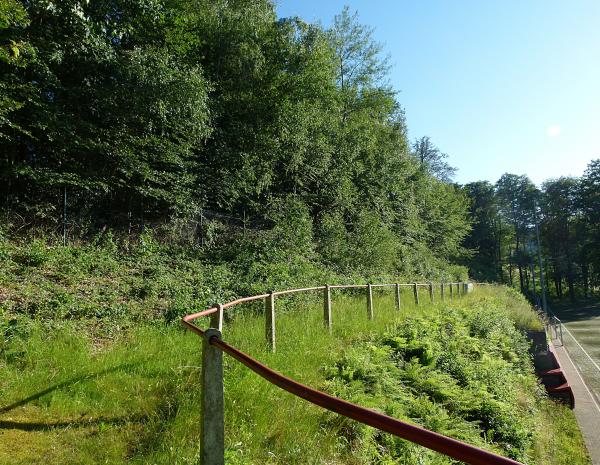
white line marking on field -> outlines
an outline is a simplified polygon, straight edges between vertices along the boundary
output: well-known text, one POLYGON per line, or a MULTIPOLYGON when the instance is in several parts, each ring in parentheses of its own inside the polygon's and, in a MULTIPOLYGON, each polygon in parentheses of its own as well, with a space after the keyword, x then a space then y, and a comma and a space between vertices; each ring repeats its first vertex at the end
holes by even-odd
POLYGON ((588 387, 579 370, 577 366, 574 362, 569 355, 567 350, 565 346, 564 351, 564 352, 566 356, 570 362, 581 381, 589 396, 599 413, 600 411, 600 407, 596 401, 595 396, 588 387))
POLYGON ((600 367, 577 340, 573 335, 569 329, 563 323, 563 327, 564 327, 566 331, 580 348, 593 364, 600 373, 600 367))

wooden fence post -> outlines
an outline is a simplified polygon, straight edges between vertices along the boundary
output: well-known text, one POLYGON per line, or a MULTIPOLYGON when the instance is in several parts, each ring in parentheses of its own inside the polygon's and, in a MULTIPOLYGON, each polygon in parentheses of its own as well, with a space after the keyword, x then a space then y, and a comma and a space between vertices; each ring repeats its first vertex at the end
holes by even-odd
POLYGON ((370 282, 367 286, 367 302, 368 318, 369 320, 373 320, 374 313, 373 310, 373 300, 372 289, 372 285, 370 282))
POLYGON ((211 327, 203 334, 201 405, 201 441, 200 462, 204 465, 224 465, 224 402, 223 379, 223 354, 221 350, 210 343, 211 338, 221 339, 221 332, 211 327))
POLYGON ((329 285, 327 284, 324 290, 324 322, 327 329, 331 334, 332 328, 332 322, 331 299, 331 290, 329 285))
POLYGON ((415 282, 413 285, 413 289, 415 302, 416 305, 419 305, 419 298, 418 287, 418 283, 415 282))
POLYGON ((430 302, 433 303, 434 303, 434 291, 433 284, 431 281, 429 284, 429 290, 430 302))
POLYGON ((265 319, 266 317, 265 326, 266 338, 269 349, 273 352, 275 352, 276 346, 275 316, 275 296, 272 290, 265 299, 265 319))
POLYGON ((445 297, 444 292, 445 288, 444 290, 444 284, 442 281, 440 291, 441 300, 444 301, 445 297))
POLYGON ((451 300, 453 300, 453 283, 449 283, 450 299, 451 300))
POLYGON ((395 286, 395 295, 396 309, 399 310, 400 310, 401 305, 401 301, 400 284, 397 283, 395 286))
POLYGON ((210 327, 216 329, 220 332, 222 332, 223 324, 223 305, 221 304, 215 304, 215 307, 217 307, 217 312, 211 314, 210 319, 210 327))

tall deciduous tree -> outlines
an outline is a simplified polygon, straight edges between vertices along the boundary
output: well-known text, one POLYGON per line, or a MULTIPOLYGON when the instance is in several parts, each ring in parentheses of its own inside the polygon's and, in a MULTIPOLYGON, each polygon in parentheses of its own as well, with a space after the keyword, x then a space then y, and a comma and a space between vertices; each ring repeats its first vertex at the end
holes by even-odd
POLYGON ((440 180, 447 183, 451 183, 457 169, 449 165, 446 161, 448 155, 440 151, 431 141, 430 137, 424 136, 419 139, 415 140, 412 145, 412 155, 418 162, 422 168, 427 171, 440 180))
POLYGON ((527 176, 521 175, 522 176, 506 173, 496 182, 496 190, 500 203, 500 210, 507 221, 512 225, 514 230, 515 244, 514 252, 511 255, 509 265, 510 267, 514 262, 518 267, 520 289, 525 292, 525 274, 531 259, 527 246, 530 232, 535 220, 535 215, 534 206, 538 191, 536 187, 527 176))

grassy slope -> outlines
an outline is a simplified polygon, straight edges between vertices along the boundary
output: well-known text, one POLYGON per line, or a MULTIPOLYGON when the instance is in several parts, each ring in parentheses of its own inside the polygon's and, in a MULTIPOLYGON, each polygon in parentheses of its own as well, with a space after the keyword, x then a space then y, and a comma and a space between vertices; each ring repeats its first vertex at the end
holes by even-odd
MULTIPOLYGON (((74 323, 63 323, 49 333, 34 324, 27 339, 14 338, 0 366, 0 392, 6 409, 0 417, 0 464, 63 463, 108 463, 173 464, 195 463, 198 441, 200 341, 196 337, 172 326, 150 325, 123 333, 109 344, 98 347, 93 338, 76 332, 74 323)), ((337 429, 324 412, 273 387, 226 357, 226 410, 228 463, 332 463, 367 463, 364 456, 356 453, 356 442, 349 442, 343 422, 337 429)), ((415 309, 406 293, 400 314, 394 310, 393 299, 383 293, 376 296, 376 320, 367 321, 364 298, 335 295, 334 300, 334 335, 328 336, 322 328, 320 305, 280 302, 278 354, 269 354, 264 350, 262 318, 241 314, 227 324, 224 331, 225 338, 283 372, 311 385, 325 386, 327 373, 323 367, 332 365, 357 344, 381 334, 410 315, 442 312, 451 307, 469 308, 485 297, 485 290, 452 305, 440 304, 415 309), (302 311, 285 311, 300 304, 302 311)), ((538 464, 587 463, 571 412, 540 398, 536 416, 539 422, 530 454, 538 464)), ((503 294, 493 299, 496 305, 510 304, 512 297, 503 294)), ((428 456, 426 463, 445 463, 434 456, 428 456)), ((523 313, 513 301, 512 312, 523 313)))
MULTIPOLYGON (((122 260, 109 241, 101 247, 92 246, 48 249, 42 242, 19 246, 0 241, 0 335, 0 464, 95 464, 102 463, 175 464, 196 463, 198 445, 200 340, 169 321, 210 302, 230 298, 233 278, 229 269, 204 265, 200 260, 162 253, 152 243, 138 245, 122 260)), ((343 384, 332 384, 332 369, 365 343, 372 343, 414 314, 433 319, 453 308, 468 313, 478 306, 493 306, 523 328, 537 323, 528 306, 508 292, 482 291, 459 302, 413 307, 411 293, 406 289, 401 313, 396 312, 390 293, 376 291, 375 321, 367 321, 365 297, 334 291, 334 332, 330 337, 322 328, 322 303, 301 298, 278 301, 278 353, 273 355, 265 351, 263 319, 257 315, 261 306, 246 305, 225 325, 224 338, 271 366, 306 383, 352 397, 343 384)), ((329 414, 277 389, 226 357, 226 428, 228 464, 370 463, 373 449, 382 450, 381 438, 342 422, 336 423, 329 414)), ((528 453, 537 464, 588 463, 571 412, 541 398, 534 412, 539 426, 531 426, 534 439, 528 453)), ((435 453, 421 457, 423 463, 448 463, 435 453)), ((395 464, 391 454, 384 459, 395 464)))

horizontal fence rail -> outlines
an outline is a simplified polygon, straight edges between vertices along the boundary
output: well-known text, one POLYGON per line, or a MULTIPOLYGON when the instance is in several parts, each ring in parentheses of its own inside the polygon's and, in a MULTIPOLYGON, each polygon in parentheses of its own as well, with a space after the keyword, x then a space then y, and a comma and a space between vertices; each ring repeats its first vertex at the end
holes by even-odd
MULTIPOLYGON (((323 291, 324 303, 324 319, 327 329, 331 332, 331 289, 367 289, 368 319, 374 318, 372 289, 386 287, 395 288, 396 309, 400 309, 400 287, 413 287, 415 303, 419 304, 419 288, 424 287, 428 289, 431 302, 434 298, 434 283, 393 283, 389 284, 341 285, 329 285, 272 292, 238 299, 224 304, 218 304, 203 311, 185 316, 181 321, 185 327, 203 338, 201 445, 201 464, 206 465, 224 465, 224 417, 222 352, 227 354, 266 380, 282 389, 318 406, 441 453, 472 465, 523 465, 516 461, 412 424, 407 423, 375 411, 327 394, 298 382, 268 367, 222 340, 223 310, 242 303, 265 299, 265 330, 267 342, 271 350, 275 351, 275 297, 303 292, 323 291), (204 331, 191 322, 200 317, 210 317, 210 328, 204 331)), ((473 289, 473 283, 441 283, 440 296, 443 301, 446 288, 452 299, 455 287, 456 296, 461 296, 473 289)))

